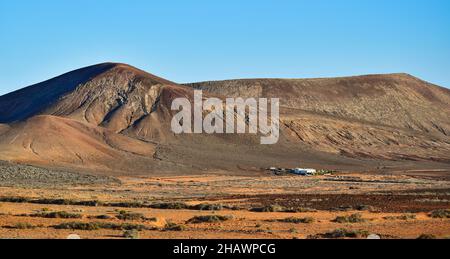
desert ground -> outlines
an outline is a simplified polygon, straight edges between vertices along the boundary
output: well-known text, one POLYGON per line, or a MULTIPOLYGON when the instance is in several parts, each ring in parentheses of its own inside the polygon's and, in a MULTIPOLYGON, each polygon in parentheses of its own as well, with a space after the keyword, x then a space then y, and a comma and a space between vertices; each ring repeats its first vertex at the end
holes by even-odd
POLYGON ((3 164, 0 185, 0 238, 51 238, 64 239, 73 233, 84 239, 121 239, 125 238, 160 239, 186 238, 191 239, 213 238, 224 239, 289 239, 364 238, 371 234, 376 234, 385 239, 450 238, 450 188, 448 172, 412 172, 376 174, 351 172, 339 172, 326 175, 307 177, 292 175, 276 175, 262 170, 256 177, 232 175, 222 172, 184 176, 138 177, 105 177, 71 173, 62 174, 58 172, 58 177, 51 171, 34 167, 3 164))

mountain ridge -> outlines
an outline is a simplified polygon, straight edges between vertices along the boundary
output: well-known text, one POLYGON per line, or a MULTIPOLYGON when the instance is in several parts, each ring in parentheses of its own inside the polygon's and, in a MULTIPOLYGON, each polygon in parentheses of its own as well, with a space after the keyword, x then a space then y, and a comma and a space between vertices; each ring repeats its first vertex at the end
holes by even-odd
POLYGON ((450 124, 447 116, 450 116, 450 90, 431 84, 407 74, 390 74, 388 75, 373 75, 350 77, 311 79, 251 79, 204 82, 188 84, 192 88, 205 90, 220 95, 233 97, 237 96, 252 97, 280 98, 282 107, 291 108, 354 119, 364 120, 379 123, 381 119, 389 126, 421 130, 425 128, 430 131, 434 131, 446 134, 450 133, 450 124), (438 117, 438 123, 431 121, 423 125, 415 122, 409 125, 409 117, 420 117, 416 119, 420 121, 425 120, 431 109, 437 105, 433 112, 438 117), (396 112, 402 113, 400 118, 396 118, 396 112), (438 125, 433 124, 443 124, 443 128, 438 125), (440 115, 441 111, 445 114, 440 115))
POLYGON ((370 75, 350 77, 307 79, 248 79, 193 83, 181 85, 128 65, 119 63, 103 63, 73 71, 0 97, 0 160, 34 164, 50 167, 129 175, 203 172, 226 171, 230 173, 249 170, 253 172, 272 166, 289 167, 304 166, 320 168, 350 170, 379 170, 381 164, 397 168, 450 167, 450 90, 436 86, 407 74, 370 75), (280 142, 272 146, 259 145, 258 136, 246 134, 242 135, 173 134, 169 125, 175 112, 171 110, 171 103, 175 98, 184 97, 192 100, 194 89, 204 89, 204 97, 280 98, 280 142))

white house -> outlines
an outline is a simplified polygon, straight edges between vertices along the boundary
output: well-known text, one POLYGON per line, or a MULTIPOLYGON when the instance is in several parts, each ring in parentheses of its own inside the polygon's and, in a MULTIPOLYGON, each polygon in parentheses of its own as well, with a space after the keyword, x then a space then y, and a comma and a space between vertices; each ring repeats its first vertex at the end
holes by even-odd
POLYGON ((306 176, 311 176, 316 174, 318 172, 314 169, 307 169, 299 168, 296 168, 291 170, 291 172, 294 174, 306 176))

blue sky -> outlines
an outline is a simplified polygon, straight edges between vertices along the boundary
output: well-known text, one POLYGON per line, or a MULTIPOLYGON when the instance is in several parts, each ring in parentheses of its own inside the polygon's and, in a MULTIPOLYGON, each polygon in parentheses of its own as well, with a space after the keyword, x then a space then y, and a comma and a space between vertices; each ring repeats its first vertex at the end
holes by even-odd
POLYGON ((0 0, 0 95, 84 66, 109 61, 128 63, 155 74, 177 82, 263 77, 299 78, 310 77, 327 77, 379 73, 406 72, 443 86, 450 87, 450 1, 445 0, 232 0, 40 0, 0 0))

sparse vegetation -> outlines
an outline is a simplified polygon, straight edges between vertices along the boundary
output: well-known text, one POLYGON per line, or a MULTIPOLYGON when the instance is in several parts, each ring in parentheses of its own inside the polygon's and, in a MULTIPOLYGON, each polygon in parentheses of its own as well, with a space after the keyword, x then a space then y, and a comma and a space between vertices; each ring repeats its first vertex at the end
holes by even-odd
POLYGON ((31 199, 22 197, 0 197, 0 202, 13 203, 25 203, 30 202, 31 199))
POLYGON ((334 219, 333 222, 340 223, 359 223, 366 222, 366 220, 362 218, 362 215, 360 214, 353 214, 349 216, 339 216, 334 219))
POLYGON ((105 206, 112 207, 129 208, 144 208, 149 207, 144 204, 140 202, 118 202, 114 203, 109 203, 105 204, 105 206))
POLYGON ((163 229, 163 231, 184 231, 186 229, 185 226, 170 222, 168 222, 163 229))
POLYGON ((174 203, 158 203, 149 205, 150 208, 159 209, 180 210, 191 210, 212 211, 219 211, 224 209, 224 206, 220 204, 206 204, 206 203, 194 205, 190 205, 183 203, 176 202, 174 203))
POLYGON ((293 228, 292 228, 288 230, 290 233, 294 234, 298 233, 297 229, 293 228))
POLYGON ((355 210, 354 209, 352 206, 341 205, 343 206, 335 207, 337 208, 332 208, 331 211, 341 211, 343 212, 355 210))
POLYGON ((311 217, 301 218, 290 217, 288 218, 278 220, 279 222, 290 223, 294 223, 298 224, 300 223, 309 224, 314 222, 315 221, 314 218, 311 217))
POLYGON ((103 205, 101 202, 93 200, 94 201, 77 201, 69 199, 38 199, 36 200, 30 200, 29 203, 39 204, 50 205, 64 205, 83 206, 87 206, 94 207, 103 205))
MULTIPOLYGON (((24 190, 17 193, 7 189, 4 193, 26 197, 4 199, 24 204, 0 203, 0 209, 5 215, 0 217, 4 223, 3 232, 5 237, 26 236, 41 238, 51 236, 64 238, 66 234, 77 233, 84 238, 133 237, 135 233, 144 237, 157 235, 162 238, 196 237, 196 233, 203 237, 236 238, 247 236, 254 238, 266 238, 271 236, 267 233, 274 233, 273 238, 287 238, 294 237, 303 238, 307 235, 319 233, 314 238, 362 238, 366 233, 357 229, 365 229, 384 234, 379 236, 383 239, 396 238, 418 238, 421 233, 420 239, 445 238, 441 230, 446 227, 447 208, 442 204, 433 202, 437 196, 442 200, 447 199, 448 191, 428 189, 419 191, 411 190, 407 192, 394 190, 390 192, 382 190, 372 193, 359 192, 342 194, 342 198, 329 192, 299 193, 286 193, 281 189, 285 182, 294 178, 277 178, 280 190, 269 195, 259 188, 246 196, 245 192, 234 195, 219 196, 223 189, 218 190, 217 196, 206 196, 216 185, 211 184, 203 190, 191 189, 185 194, 177 187, 170 184, 175 190, 164 190, 160 193, 141 193, 142 184, 128 183, 115 191, 105 192, 103 187, 75 188, 68 190, 24 190), (234 215, 235 219, 223 222, 217 215, 234 215), (160 218, 154 223, 149 222, 147 218, 152 216, 164 214, 164 219, 160 218), (329 211, 342 205, 343 210, 351 209, 351 212, 329 211), (61 229, 100 230, 91 232, 85 231, 55 230, 54 227, 61 229), (228 205, 239 206, 242 211, 234 213, 228 205), (381 212, 377 214, 356 211, 374 211, 376 206, 381 212), (416 200, 420 198, 431 199, 425 204, 416 200), (66 215, 76 214, 82 216, 82 220, 66 215), (31 215, 57 219, 29 218, 31 215), (174 211, 166 211, 146 209, 150 207, 174 211), (332 223, 339 216, 346 216, 336 220, 345 224, 332 223), (395 227, 397 237, 389 235, 395 227), (252 211, 268 212, 259 214, 248 212, 253 207, 252 211), (347 224, 367 220, 368 223, 347 224), (355 213, 361 213, 361 217, 351 216, 355 213), (321 213, 310 213, 315 211, 320 208, 321 213), (84 206, 99 206, 98 208, 89 208, 84 206), (28 224, 14 224, 18 222, 28 222, 28 224), (443 219, 431 219, 432 213, 434 217, 443 219), (408 228, 400 220, 407 222, 408 228), (160 195, 167 191, 168 196, 160 195), (72 194, 72 189, 78 191, 72 194), (22 218, 18 213, 24 213, 22 218), (64 220, 55 218, 69 218, 64 220), (41 203, 50 205, 37 205, 41 203), (202 217, 193 216, 206 215, 202 217)), ((229 184, 226 189, 234 189, 235 177, 219 183, 223 185, 229 184)), ((297 178, 306 185, 316 180, 311 178, 297 178)), ((338 187, 345 192, 352 183, 346 183, 338 187)), ((259 179, 247 185, 252 188, 261 184, 259 179)), ((148 182, 153 186, 157 179, 151 178, 148 182)), ((201 182, 214 180, 201 178, 201 182)), ((301 184, 293 183, 293 188, 301 184)), ((248 184, 239 183, 244 187, 248 184)))
POLYGON ((41 204, 46 205, 63 205, 82 206, 95 207, 100 206, 111 207, 134 208, 147 208, 152 207, 139 202, 120 202, 108 203, 95 200, 82 201, 78 201, 69 199, 34 199, 22 197, 1 197, 0 202, 23 203, 41 204))
POLYGON ((232 216, 211 215, 205 215, 207 216, 196 216, 187 221, 187 223, 191 223, 195 224, 200 223, 214 223, 221 222, 229 220, 233 218, 232 216))
POLYGON ((130 229, 132 230, 125 230, 123 234, 123 237, 127 239, 139 239, 139 231, 135 229, 130 229))
POLYGON ((0 170, 2 173, 0 177, 0 186, 5 187, 14 187, 49 188, 65 186, 101 184, 107 185, 114 184, 120 184, 120 181, 114 178, 105 176, 99 176, 62 171, 58 171, 34 166, 17 164, 4 161, 0 161, 0 170))
MULTIPOLYGON (((68 199, 34 199, 23 197, 0 197, 0 202, 23 203, 27 203, 49 205, 63 205, 82 206, 93 207, 102 206, 106 207, 129 208, 151 208, 156 209, 179 210, 190 210, 213 211, 219 211, 224 209, 235 210, 240 210, 243 209, 238 207, 232 206, 225 206, 221 204, 209 204, 205 203, 194 205, 189 205, 184 203, 178 202, 164 202, 160 203, 148 204, 141 202, 111 202, 111 203, 94 200, 86 201, 79 201, 68 199)), ((288 212, 288 209, 285 210, 288 212)))
POLYGON ((336 173, 337 171, 332 170, 328 170, 322 169, 323 170, 318 170, 316 173, 317 176, 323 175, 327 175, 336 173))
POLYGON ((413 220, 417 218, 415 214, 402 214, 404 215, 396 216, 387 216, 382 219, 389 220, 413 220))
POLYGON ((329 239, 350 238, 366 238, 369 236, 369 232, 364 230, 354 230, 340 229, 336 229, 336 230, 322 234, 313 235, 308 237, 310 239, 318 239, 322 238, 329 239))
POLYGON ((28 202, 37 204, 54 205, 77 205, 74 203, 76 203, 75 201, 67 199, 39 199, 35 200, 31 200, 28 202))
POLYGON ((34 199, 23 197, 0 197, 0 202, 21 203, 43 204, 44 205, 63 205, 84 206, 98 206, 102 205, 102 203, 98 201, 76 201, 68 199, 34 199))
POLYGON ((220 204, 197 204, 199 205, 190 206, 190 209, 204 211, 219 211, 223 209, 223 206, 220 204))
POLYGON ((143 208, 164 209, 179 210, 183 209, 194 210, 221 210, 225 207, 219 204, 208 204, 188 205, 184 203, 176 202, 159 203, 151 204, 147 204, 140 202, 116 202, 108 203, 95 200, 87 201, 77 201, 69 199, 34 199, 22 197, 0 197, 0 202, 23 203, 28 203, 48 205, 61 205, 84 206, 92 207, 103 206, 107 207, 130 208, 143 208))
POLYGON ((121 220, 144 220, 146 219, 144 215, 141 213, 135 213, 124 211, 120 211, 118 215, 116 217, 121 220))
POLYGON ((234 211, 242 210, 244 209, 238 206, 223 205, 223 209, 233 210, 234 211))
MULTIPOLYGON (((302 213, 311 212, 317 212, 317 210, 312 208, 302 207, 297 207, 299 208, 295 208, 291 211, 294 212, 302 213)), ((290 211, 285 211, 288 212, 290 211)))
POLYGON ((99 215, 95 216, 89 216, 90 219, 95 219, 108 220, 113 218, 112 216, 106 215, 99 215))
POLYGON ((443 210, 438 210, 432 211, 429 215, 430 217, 435 218, 441 218, 443 219, 450 218, 450 209, 441 209, 443 210))
POLYGON ((105 228, 105 229, 109 228, 114 229, 131 230, 143 231, 144 230, 152 230, 153 228, 146 227, 145 225, 124 223, 126 224, 114 224, 107 227, 109 225, 106 225, 100 224, 100 228, 105 228))
POLYGON ((30 217, 52 218, 71 219, 77 219, 82 218, 82 215, 74 213, 69 213, 65 211, 59 211, 57 212, 40 212, 33 214, 30 215, 30 217))
POLYGON ((189 209, 189 207, 187 204, 183 203, 157 203, 149 206, 150 208, 157 209, 165 209, 176 210, 189 209))
POLYGON ((38 227, 29 223, 18 223, 16 224, 11 228, 18 229, 34 229, 38 227))
POLYGON ((263 207, 259 207, 251 208, 250 211, 253 212, 281 212, 292 213, 317 212, 317 210, 312 208, 302 207, 286 207, 278 205, 268 205, 263 207))
POLYGON ((286 210, 286 208, 282 206, 278 205, 268 205, 268 206, 252 208, 251 207, 250 211, 255 212, 282 212, 286 210))
POLYGON ((55 229, 63 229, 80 230, 84 230, 91 231, 100 229, 99 225, 97 223, 93 223, 75 222, 67 222, 69 223, 64 223, 54 226, 55 229))
POLYGON ((135 224, 119 224, 111 223, 93 222, 88 223, 80 222, 67 222, 69 223, 64 223, 54 226, 55 229, 61 229, 82 230, 91 230, 89 231, 101 229, 124 230, 134 230, 132 229, 139 231, 145 230, 149 230, 151 229, 143 225, 135 224))

